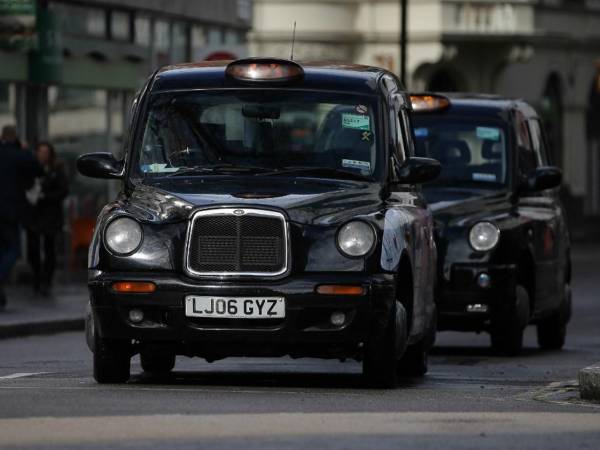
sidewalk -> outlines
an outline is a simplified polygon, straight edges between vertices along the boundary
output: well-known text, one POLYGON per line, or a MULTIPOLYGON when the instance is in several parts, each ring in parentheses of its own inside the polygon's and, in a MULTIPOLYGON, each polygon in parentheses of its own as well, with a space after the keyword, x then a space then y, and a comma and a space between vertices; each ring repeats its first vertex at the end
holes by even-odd
POLYGON ((12 337, 77 330, 83 330, 86 306, 88 298, 87 287, 84 283, 68 285, 56 285, 50 297, 35 296, 28 285, 13 285, 6 288, 8 302, 5 310, 0 312, 0 339, 12 337))

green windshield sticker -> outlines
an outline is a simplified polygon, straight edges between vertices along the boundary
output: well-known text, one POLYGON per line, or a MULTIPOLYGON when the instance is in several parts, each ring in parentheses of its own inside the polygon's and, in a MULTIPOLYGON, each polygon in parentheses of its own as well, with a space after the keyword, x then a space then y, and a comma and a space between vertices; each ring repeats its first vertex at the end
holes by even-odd
POLYGON ((342 127, 346 128, 366 131, 370 131, 370 116, 356 114, 344 113, 342 116, 342 127))
POLYGON ((500 129, 491 127, 476 127, 476 134, 479 139, 485 140, 500 141, 500 129))

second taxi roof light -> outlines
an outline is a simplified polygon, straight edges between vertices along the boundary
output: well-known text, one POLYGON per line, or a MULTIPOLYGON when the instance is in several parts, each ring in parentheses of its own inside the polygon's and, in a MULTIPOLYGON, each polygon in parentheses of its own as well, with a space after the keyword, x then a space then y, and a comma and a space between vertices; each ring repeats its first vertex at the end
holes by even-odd
POLYGON ((226 69, 226 74, 230 77, 238 81, 249 83, 290 83, 302 79, 304 75, 304 71, 300 65, 290 60, 270 58, 248 58, 231 62, 226 69))
POLYGON ((446 97, 440 95, 432 94, 411 94, 410 96, 412 107, 415 112, 433 112, 442 110, 448 108, 450 105, 450 100, 446 97))

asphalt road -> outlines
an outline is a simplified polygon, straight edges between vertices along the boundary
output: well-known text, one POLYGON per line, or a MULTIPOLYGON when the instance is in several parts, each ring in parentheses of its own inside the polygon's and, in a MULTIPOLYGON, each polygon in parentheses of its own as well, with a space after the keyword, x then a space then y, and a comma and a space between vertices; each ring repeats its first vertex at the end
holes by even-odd
POLYGON ((573 384, 579 368, 600 360, 600 247, 578 248, 574 256, 574 313, 565 350, 558 352, 542 352, 536 346, 534 328, 528 330, 525 353, 515 358, 496 357, 489 351, 487 335, 440 333, 428 376, 421 380, 408 380, 395 390, 367 390, 361 386, 359 363, 311 360, 269 359, 231 359, 209 364, 197 359, 178 358, 176 372, 166 380, 143 377, 137 358, 133 365, 134 378, 125 386, 98 386, 91 377, 91 358, 80 332, 0 341, 0 448, 95 448, 251 449, 312 448, 319 449, 374 448, 429 449, 600 449, 600 404, 580 402, 573 384))

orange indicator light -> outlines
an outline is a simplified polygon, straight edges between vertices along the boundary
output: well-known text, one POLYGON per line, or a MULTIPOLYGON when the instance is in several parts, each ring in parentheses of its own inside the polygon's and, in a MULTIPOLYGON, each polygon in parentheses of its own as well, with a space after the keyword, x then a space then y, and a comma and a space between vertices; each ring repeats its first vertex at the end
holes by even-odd
POLYGON ((364 295, 365 290, 362 286, 340 285, 321 285, 316 288, 317 293, 325 295, 336 295, 357 296, 364 295))
POLYGON ((123 293, 153 293, 156 289, 156 285, 151 282, 120 281, 112 284, 113 291, 123 293))

